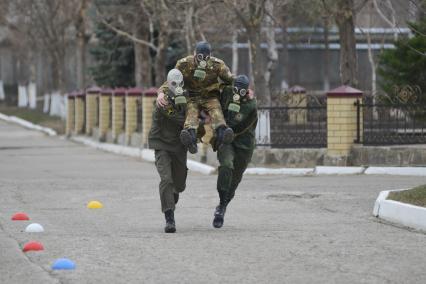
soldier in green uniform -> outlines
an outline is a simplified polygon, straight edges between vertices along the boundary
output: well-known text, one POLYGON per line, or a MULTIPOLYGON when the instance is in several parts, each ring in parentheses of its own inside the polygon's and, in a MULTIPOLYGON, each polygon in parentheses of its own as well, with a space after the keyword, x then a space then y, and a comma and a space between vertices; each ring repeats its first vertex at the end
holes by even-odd
POLYGON ((234 196, 235 192, 250 161, 255 147, 255 131, 257 123, 257 102, 252 93, 248 90, 249 82, 248 76, 240 75, 236 77, 233 86, 225 86, 222 91, 221 102, 222 107, 227 124, 232 128, 235 134, 234 139, 231 144, 224 145, 217 150, 217 156, 220 164, 218 173, 217 188, 220 201, 214 212, 213 227, 220 228, 223 226, 224 218, 227 206, 234 196))
MULTIPOLYGON (((175 68, 182 72, 185 86, 188 92, 187 114, 184 127, 180 135, 181 141, 188 149, 190 153, 197 153, 197 135, 196 131, 199 125, 199 112, 204 109, 211 118, 213 127, 217 138, 216 140, 218 145, 229 143, 233 140, 233 133, 231 128, 227 127, 221 108, 219 100, 220 94, 219 86, 221 82, 228 84, 232 84, 234 79, 229 69, 223 61, 217 58, 211 56, 211 48, 209 43, 205 42, 199 42, 196 46, 194 55, 188 56, 178 61, 175 68)), ((159 95, 157 99, 158 104, 162 106, 166 103, 164 100, 165 83, 159 88, 159 95)))
POLYGON ((180 141, 180 133, 183 128, 186 115, 186 100, 183 90, 183 77, 180 71, 176 69, 172 69, 168 74, 167 79, 168 84, 163 89, 166 95, 167 104, 163 107, 156 105, 153 114, 152 128, 151 128, 148 139, 149 147, 155 150, 155 164, 161 179, 159 189, 162 211, 165 215, 166 222, 165 233, 174 233, 176 229, 174 217, 175 204, 178 202, 179 194, 185 190, 187 174, 187 151, 180 141))

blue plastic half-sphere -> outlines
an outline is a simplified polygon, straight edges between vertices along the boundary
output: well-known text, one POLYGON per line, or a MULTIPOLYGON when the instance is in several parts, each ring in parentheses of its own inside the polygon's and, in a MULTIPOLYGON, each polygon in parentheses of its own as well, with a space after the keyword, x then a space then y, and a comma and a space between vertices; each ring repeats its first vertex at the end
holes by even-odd
POLYGON ((52 269, 55 270, 71 270, 75 269, 75 264, 71 260, 64 258, 59 258, 61 259, 57 259, 52 266, 52 269))

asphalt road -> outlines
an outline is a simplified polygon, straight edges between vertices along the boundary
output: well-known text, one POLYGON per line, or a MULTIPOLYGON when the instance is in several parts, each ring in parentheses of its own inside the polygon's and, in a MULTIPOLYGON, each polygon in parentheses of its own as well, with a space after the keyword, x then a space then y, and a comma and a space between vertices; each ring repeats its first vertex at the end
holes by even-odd
POLYGON ((164 219, 161 213, 158 192, 159 179, 153 164, 102 152, 60 138, 50 137, 12 125, 0 121, 0 283, 253 283, 426 283, 426 235, 381 222, 371 215, 375 199, 381 190, 405 188, 426 183, 425 177, 375 176, 330 176, 306 177, 246 176, 227 212, 223 229, 214 229, 211 225, 213 212, 217 202, 215 189, 216 177, 190 173, 187 184, 187 189, 180 199, 176 213, 177 234, 163 234, 164 219), (67 257, 77 263, 74 271, 52 271, 50 267, 55 258, 67 257), (46 249, 41 252, 22 253, 22 245, 29 240, 41 241, 46 249), (25 225, 36 221, 44 226, 46 232, 39 234, 24 233, 25 225), (25 211, 31 218, 30 222, 11 222, 10 217, 17 211, 25 211), (104 205, 104 209, 88 210, 85 205, 91 200, 100 200, 104 205))

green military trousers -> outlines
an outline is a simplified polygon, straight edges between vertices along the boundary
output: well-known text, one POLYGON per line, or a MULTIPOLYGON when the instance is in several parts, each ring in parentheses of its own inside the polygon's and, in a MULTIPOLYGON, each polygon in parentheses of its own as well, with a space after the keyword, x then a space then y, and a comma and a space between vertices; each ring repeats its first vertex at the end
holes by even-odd
POLYGON ((219 195, 221 199, 225 199, 226 204, 230 202, 233 198, 236 190, 238 186, 242 179, 243 174, 247 167, 251 159, 253 153, 253 149, 243 149, 235 147, 233 144, 225 144, 220 147, 217 153, 218 159, 220 164, 218 173, 217 188, 219 195))
POLYGON ((155 164, 160 177, 159 191, 161 204, 162 213, 170 209, 174 210, 175 208, 174 193, 180 193, 184 191, 186 186, 187 170, 187 151, 177 152, 173 152, 162 150, 155 150, 155 164))

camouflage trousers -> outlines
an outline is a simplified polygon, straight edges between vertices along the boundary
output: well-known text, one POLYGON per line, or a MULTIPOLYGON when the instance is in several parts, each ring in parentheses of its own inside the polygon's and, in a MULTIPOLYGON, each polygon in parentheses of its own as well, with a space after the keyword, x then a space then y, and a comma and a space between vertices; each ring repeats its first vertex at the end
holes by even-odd
POLYGON ((226 124, 221 107, 221 105, 217 97, 212 97, 206 98, 198 96, 199 97, 193 97, 188 99, 187 106, 187 114, 184 126, 184 128, 191 129, 197 129, 199 125, 199 112, 204 109, 209 115, 211 117, 211 121, 213 129, 217 129, 218 127, 226 124))

